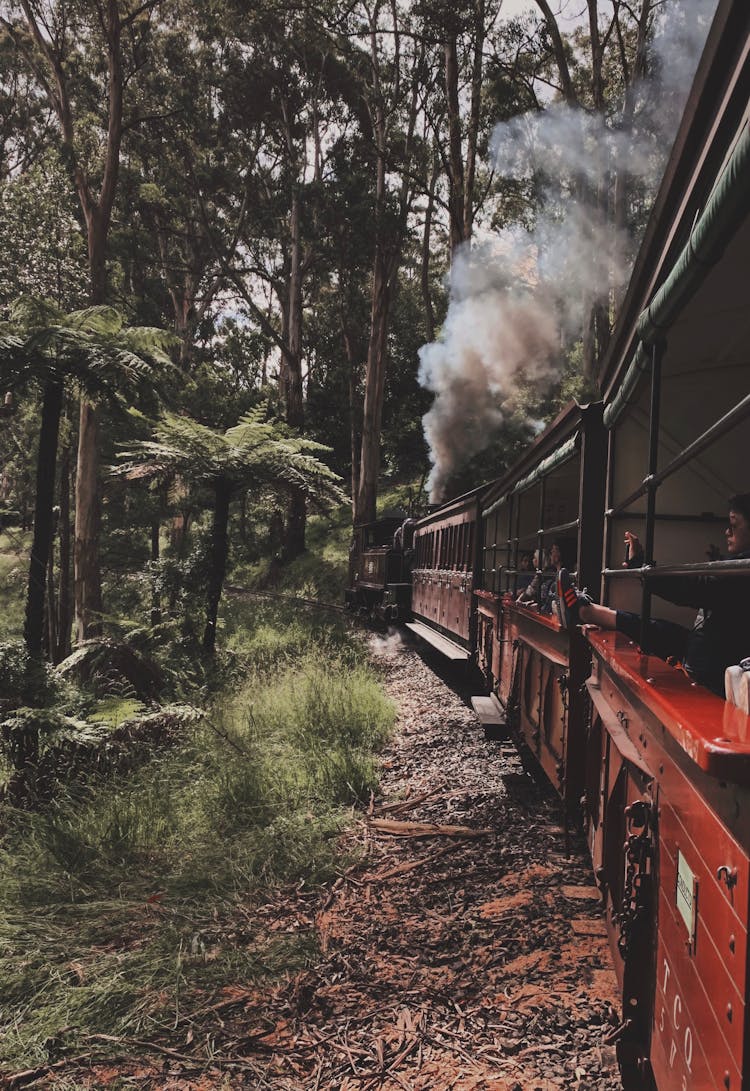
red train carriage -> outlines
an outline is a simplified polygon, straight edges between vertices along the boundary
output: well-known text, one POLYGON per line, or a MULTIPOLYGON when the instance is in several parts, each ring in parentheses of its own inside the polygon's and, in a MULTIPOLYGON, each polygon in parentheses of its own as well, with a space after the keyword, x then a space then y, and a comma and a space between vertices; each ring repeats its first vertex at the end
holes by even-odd
POLYGON ((458 661, 471 659, 475 641, 475 612, 473 606, 473 591, 477 581, 479 565, 477 524, 480 500, 487 488, 483 486, 447 504, 431 515, 420 520, 414 533, 414 566, 412 574, 412 622, 407 626, 417 635, 435 647, 447 658, 458 661))
MULTIPOLYGON (((599 578, 604 474, 604 436, 601 404, 581 408, 573 405, 561 413, 509 475, 497 483, 486 496, 482 514, 483 562, 481 585, 475 592, 478 607, 477 660, 490 689, 501 700, 500 718, 507 716, 561 795, 568 811, 576 812, 583 787, 583 736, 574 726, 582 721, 582 685, 590 670, 586 646, 577 633, 569 634, 561 625, 554 600, 518 602, 521 556, 535 550, 541 568, 554 542, 562 551, 562 562, 578 572, 582 584, 599 578), (581 487, 584 474, 588 483, 586 491, 581 487)), ((542 574, 542 588, 556 589, 556 574, 552 569, 542 574)))
POLYGON ((747 623, 750 656, 750 560, 710 560, 723 546, 729 496, 750 491, 750 292, 750 171, 748 6, 721 4, 604 369, 607 487, 601 598, 610 607, 640 613, 644 625, 637 643, 618 632, 590 631, 587 637, 593 660, 585 806, 593 862, 605 900, 612 948, 623 991, 622 1055, 652 1077, 660 1091, 750 1088, 750 1044, 747 1005, 747 932, 750 907, 750 718, 740 710, 656 657, 640 653, 650 616, 692 626, 707 585, 728 587, 747 623), (637 532, 646 552, 638 570, 622 568, 624 531, 637 532))

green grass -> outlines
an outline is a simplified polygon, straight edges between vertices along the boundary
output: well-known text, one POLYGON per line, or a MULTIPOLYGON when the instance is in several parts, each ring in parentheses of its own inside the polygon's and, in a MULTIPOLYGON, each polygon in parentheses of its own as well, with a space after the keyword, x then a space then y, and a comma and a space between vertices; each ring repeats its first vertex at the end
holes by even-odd
POLYGON ((250 588, 266 589, 282 594, 299 596, 337 604, 341 603, 348 573, 348 556, 351 537, 351 506, 345 505, 331 515, 312 515, 308 518, 306 532, 306 552, 272 576, 271 557, 266 555, 253 563, 234 562, 228 582, 250 588))
MULTIPOLYGON (((352 536, 351 505, 345 504, 333 515, 324 516, 312 515, 308 518, 306 534, 307 551, 280 571, 278 578, 271 578, 270 556, 251 564, 236 563, 228 582, 251 588, 265 588, 282 594, 295 595, 335 604, 341 603, 348 576, 349 548, 352 536)), ((385 511, 406 510, 417 493, 418 482, 407 485, 383 485, 378 500, 378 515, 385 511)))
MULTIPOLYGON (((5 834, 0 853, 0 1062, 12 1070, 46 1063, 62 1050, 88 1049, 88 1034, 159 1035, 159 1041, 185 1042, 183 1017, 207 1006, 225 984, 243 984, 304 965, 316 953, 309 931, 288 934, 266 931, 252 907, 279 883, 312 887, 333 877, 344 864, 337 849, 337 836, 377 779, 377 752, 390 732, 394 713, 367 664, 363 648, 341 624, 241 602, 230 604, 225 625, 238 685, 218 694, 205 721, 191 726, 181 746, 158 754, 129 778, 71 789, 43 812, 2 812, 5 834)), ((123 713, 122 705, 105 710, 111 722, 123 713)))
POLYGON ((20 638, 23 628, 23 619, 31 537, 31 532, 10 529, 0 532, 0 616, 0 641, 8 639, 20 638))

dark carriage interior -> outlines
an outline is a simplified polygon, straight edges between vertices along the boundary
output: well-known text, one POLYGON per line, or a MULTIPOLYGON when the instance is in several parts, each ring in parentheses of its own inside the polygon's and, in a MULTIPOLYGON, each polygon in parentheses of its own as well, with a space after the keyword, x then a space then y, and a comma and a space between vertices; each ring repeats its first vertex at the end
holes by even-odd
MULTIPOLYGON (((727 500, 735 493, 750 492, 750 427, 747 413, 736 409, 749 395, 747 380, 750 349, 750 310, 747 285, 748 258, 750 254, 750 217, 746 219, 720 259, 708 272, 701 286, 666 333, 662 359, 657 473, 661 473, 720 420, 726 423, 679 468, 664 479, 657 491, 653 558, 657 566, 672 566, 712 561, 726 555, 727 500)), ((651 395, 650 377, 642 378, 634 400, 616 424, 611 439, 612 486, 609 507, 616 508, 640 486, 648 471, 649 427, 651 395)), ((605 565, 610 571, 606 600, 611 606, 634 610, 640 609, 641 584, 636 573, 616 574, 624 559, 624 532, 629 529, 645 539, 646 496, 641 496, 610 518, 605 565)), ((654 597, 651 614, 689 625, 695 612, 654 597)))
POLYGON ((501 596, 504 592, 517 593, 521 576, 521 559, 524 554, 532 554, 539 549, 545 559, 554 541, 561 546, 564 565, 573 571, 577 569, 577 523, 579 514, 580 464, 579 452, 575 451, 573 457, 550 470, 547 475, 508 495, 489 509, 484 521, 483 570, 483 588, 501 596))

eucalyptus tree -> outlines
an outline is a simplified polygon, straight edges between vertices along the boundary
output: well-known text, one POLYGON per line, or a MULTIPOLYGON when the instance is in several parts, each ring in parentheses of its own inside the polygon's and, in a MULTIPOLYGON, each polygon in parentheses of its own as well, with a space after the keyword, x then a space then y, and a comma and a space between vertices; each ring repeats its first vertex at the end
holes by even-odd
POLYGON ((213 496, 211 537, 203 650, 210 655, 215 651, 217 618, 229 553, 228 527, 231 500, 241 492, 259 493, 267 489, 284 494, 292 490, 302 492, 307 503, 325 510, 336 506, 344 500, 339 478, 317 457, 329 450, 325 446, 292 434, 279 422, 264 419, 264 410, 259 408, 243 416, 238 424, 222 433, 212 429, 187 416, 168 414, 159 422, 153 440, 134 443, 122 450, 122 462, 115 472, 131 480, 148 479, 169 479, 177 475, 188 482, 208 486, 213 496))
POLYGON ((404 5, 362 1, 350 10, 349 33, 359 54, 366 52, 367 63, 363 71, 363 97, 368 110, 371 135, 368 166, 374 176, 374 203, 371 221, 373 244, 370 284, 370 315, 364 383, 360 462, 354 506, 355 521, 370 521, 375 517, 380 459, 380 444, 392 300, 410 226, 410 215, 417 190, 415 164, 424 150, 417 124, 429 89, 426 73, 426 46, 416 16, 404 5))
MULTIPOLYGON (((232 279, 251 318, 257 323, 278 356, 278 393, 286 425, 302 433, 305 427, 305 371, 310 375, 310 361, 305 358, 305 319, 315 287, 309 288, 313 270, 317 286, 332 276, 329 227, 324 218, 332 147, 356 122, 370 128, 360 75, 342 55, 337 12, 333 4, 322 9, 306 4, 293 10, 272 4, 257 10, 244 24, 226 88, 232 124, 240 129, 260 123, 262 136, 247 187, 250 206, 232 279)), ((284 553, 289 560, 305 548, 305 497, 291 490, 287 512, 284 553)))
POLYGON ((488 195, 489 187, 481 175, 481 152, 486 149, 488 123, 485 77, 487 63, 492 54, 492 40, 502 8, 502 0, 428 0, 421 8, 424 24, 424 34, 429 46, 434 73, 434 92, 426 108, 439 164, 447 184, 447 199, 432 189, 433 199, 443 204, 447 217, 450 253, 471 240, 477 211, 488 195))
POLYGON ((650 206, 649 191, 658 184, 662 161, 673 137, 691 73, 687 53, 694 49, 696 62, 713 0, 701 0, 689 6, 652 0, 624 3, 619 0, 588 0, 578 26, 566 26, 557 7, 546 0, 535 0, 541 16, 540 55, 546 59, 548 82, 555 87, 557 99, 581 118, 597 118, 596 139, 588 142, 587 161, 574 170, 570 183, 570 195, 585 211, 591 222, 601 224, 621 241, 613 246, 611 285, 598 285, 589 292, 582 335, 584 375, 591 380, 605 352, 626 280, 626 273, 645 210, 650 206), (686 35, 677 33, 666 57, 655 46, 659 20, 690 24, 689 43, 679 40, 686 35), (679 106, 670 100, 678 91, 679 106))
POLYGON ((63 174, 59 155, 55 149, 46 149, 27 168, 0 181, 0 221, 3 225, 3 245, 0 249, 0 310, 5 311, 22 295, 53 300, 65 311, 85 305, 87 299, 86 242, 75 214, 75 204, 63 174))
MULTIPOLYGON (((100 306, 66 314, 49 301, 22 299, 13 306, 10 321, 0 326, 0 371, 7 385, 17 390, 33 385, 42 389, 42 401, 36 469, 34 528, 28 580, 24 636, 29 653, 41 658, 43 647, 46 572, 53 539, 53 511, 58 437, 65 390, 71 388, 95 402, 103 400, 121 407, 125 391, 132 394, 145 384, 151 387, 163 378, 164 371, 171 366, 165 332, 141 327, 125 328, 120 314, 111 308, 100 306)), ((87 635, 79 625, 78 640, 87 635)))
MULTIPOLYGON (((0 23, 56 118, 64 163, 85 224, 88 258, 88 302, 93 305, 104 304, 108 293, 107 270, 108 244, 119 175, 122 144, 127 126, 138 122, 127 110, 126 97, 133 96, 138 76, 148 57, 152 19, 160 0, 105 0, 100 4, 90 4, 83 0, 2 0, 0 23)), ((83 398, 80 405, 76 490, 75 562, 76 576, 75 610, 79 631, 86 634, 98 630, 102 607, 99 556, 99 468, 100 424, 96 406, 83 398)))

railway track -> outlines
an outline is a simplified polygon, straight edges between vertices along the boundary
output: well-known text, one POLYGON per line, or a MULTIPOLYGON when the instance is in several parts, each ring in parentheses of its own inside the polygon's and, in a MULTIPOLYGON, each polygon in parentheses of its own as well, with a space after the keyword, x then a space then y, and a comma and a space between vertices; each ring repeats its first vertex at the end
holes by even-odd
POLYGON ((230 594, 241 596, 249 596, 292 605, 323 609, 349 616, 355 621, 357 615, 353 615, 346 607, 320 600, 248 588, 235 585, 225 584, 225 590, 230 594))

